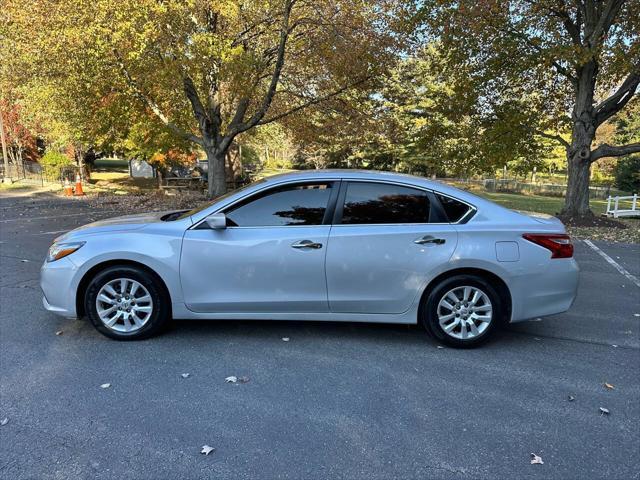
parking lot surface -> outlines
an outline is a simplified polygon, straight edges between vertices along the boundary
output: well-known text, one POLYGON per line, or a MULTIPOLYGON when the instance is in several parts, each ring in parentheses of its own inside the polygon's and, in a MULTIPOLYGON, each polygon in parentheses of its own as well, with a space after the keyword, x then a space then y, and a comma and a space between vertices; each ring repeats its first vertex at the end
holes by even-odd
MULTIPOLYGON (((0 417, 8 421, 0 427, 0 478, 186 478, 379 479, 394 478, 640 478, 640 289, 585 242, 576 242, 576 257, 581 269, 579 295, 572 309, 564 314, 511 326, 488 345, 471 351, 442 348, 417 326, 257 321, 175 322, 165 335, 142 342, 109 341, 84 321, 61 319, 43 310, 38 282, 39 269, 47 248, 55 236, 90 221, 119 214, 108 210, 91 211, 83 200, 42 197, 9 197, 5 192, 0 200, 0 417), (230 375, 249 377, 248 383, 225 383, 230 375), (544 465, 530 465, 532 452, 543 458, 544 465), (210 455, 199 454, 203 444, 216 448, 210 455)), ((634 278, 640 277, 640 245, 593 243, 634 278)))

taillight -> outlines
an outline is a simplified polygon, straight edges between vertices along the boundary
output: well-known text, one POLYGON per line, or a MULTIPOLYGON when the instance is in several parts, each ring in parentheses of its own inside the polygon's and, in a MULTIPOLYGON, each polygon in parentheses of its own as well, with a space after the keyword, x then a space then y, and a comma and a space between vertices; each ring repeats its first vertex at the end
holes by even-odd
POLYGON ((552 254, 550 258, 571 258, 573 255, 573 246, 569 235, 563 234, 541 234, 527 233, 522 236, 527 240, 550 250, 552 254))

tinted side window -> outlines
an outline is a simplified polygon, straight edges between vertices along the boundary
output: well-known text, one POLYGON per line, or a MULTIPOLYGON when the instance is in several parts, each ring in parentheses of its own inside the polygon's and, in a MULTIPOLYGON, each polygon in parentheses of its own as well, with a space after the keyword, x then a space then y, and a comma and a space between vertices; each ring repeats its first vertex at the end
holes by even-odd
POLYGON ((329 200, 332 184, 328 183, 314 184, 292 185, 270 190, 257 198, 253 197, 246 202, 235 206, 225 212, 229 226, 275 226, 298 225, 321 225, 329 200))
POLYGON ((466 215, 470 208, 469 206, 463 203, 452 198, 437 194, 437 196, 448 218, 449 222, 453 223, 457 222, 466 215))
POLYGON ((389 184, 358 182, 348 183, 343 209, 341 224, 389 224, 412 223, 427 223, 429 219, 430 203, 427 193, 417 189, 389 184))

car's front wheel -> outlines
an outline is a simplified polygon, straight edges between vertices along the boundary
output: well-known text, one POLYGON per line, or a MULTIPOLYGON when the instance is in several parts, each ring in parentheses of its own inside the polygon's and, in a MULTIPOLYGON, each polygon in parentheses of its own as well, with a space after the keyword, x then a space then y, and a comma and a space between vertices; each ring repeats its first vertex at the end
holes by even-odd
POLYGON ((502 316, 503 302, 494 288, 482 277, 471 275, 457 275, 443 280, 435 286, 424 300, 421 311, 422 321, 429 333, 441 342, 454 347, 473 347, 485 342, 498 327, 499 321, 502 316))
POLYGON ((159 332, 170 317, 170 307, 167 296, 157 278, 143 269, 131 266, 114 266, 100 272, 90 281, 85 294, 85 310, 91 322, 98 331, 110 338, 120 340, 137 340, 147 338, 159 332))

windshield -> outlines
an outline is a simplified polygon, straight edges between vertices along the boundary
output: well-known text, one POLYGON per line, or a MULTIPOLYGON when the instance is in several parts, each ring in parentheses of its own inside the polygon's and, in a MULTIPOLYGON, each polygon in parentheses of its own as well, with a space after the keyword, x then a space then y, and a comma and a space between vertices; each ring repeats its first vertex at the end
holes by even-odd
POLYGON ((242 187, 238 189, 230 191, 218 197, 213 200, 193 209, 183 213, 175 219, 184 219, 188 217, 196 214, 229 197, 265 181, 264 179, 260 179, 242 187))

